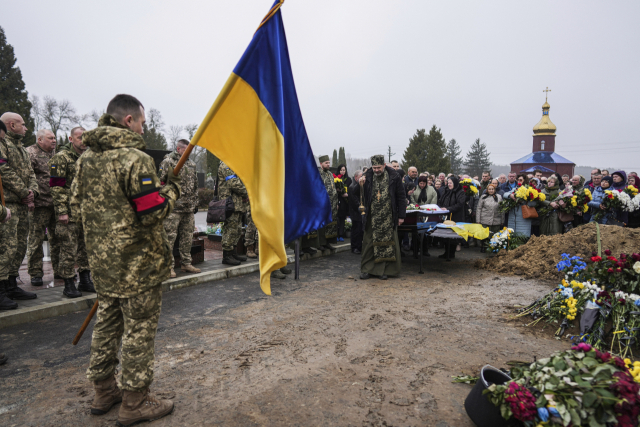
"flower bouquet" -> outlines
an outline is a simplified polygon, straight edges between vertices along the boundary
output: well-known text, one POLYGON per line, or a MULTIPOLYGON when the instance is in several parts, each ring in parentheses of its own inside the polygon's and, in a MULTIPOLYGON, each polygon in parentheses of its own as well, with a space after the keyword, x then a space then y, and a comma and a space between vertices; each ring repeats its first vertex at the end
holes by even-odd
POLYGON ((460 181, 460 185, 461 185, 465 195, 473 197, 478 194, 478 189, 470 178, 467 178, 460 181))
POLYGON ((211 226, 207 226, 207 229, 206 234, 211 235, 216 235, 220 236, 224 233, 223 232, 224 223, 216 223, 218 224, 214 224, 211 226))
POLYGON ((342 195, 347 192, 347 188, 342 179, 342 175, 334 175, 334 184, 338 195, 342 195))
POLYGON ((345 221, 345 231, 351 231, 352 229, 353 224, 351 219, 349 216, 345 221))
POLYGON ((613 256, 611 250, 604 250, 605 259, 594 253, 590 260, 592 262, 588 269, 588 275, 599 283, 607 286, 607 288, 621 290, 627 292, 640 292, 640 254, 634 253, 630 255, 623 253, 617 258, 613 256))
POLYGON ((600 205, 604 206, 604 210, 599 210, 594 217, 596 222, 597 221, 601 220, 604 216, 606 212, 610 211, 623 210, 626 204, 627 205, 631 206, 631 200, 627 194, 623 192, 622 193, 615 191, 605 190, 605 195, 600 205), (627 204, 625 198, 629 200, 627 204))
POLYGON ((622 426, 637 426, 640 413, 640 362, 633 363, 628 359, 613 356, 609 353, 600 351, 585 343, 581 343, 567 351, 554 353, 551 357, 542 359, 529 365, 513 367, 511 371, 512 381, 502 385, 492 384, 483 393, 491 403, 500 408, 501 416, 507 420, 514 418, 522 422, 527 426, 550 425, 575 426, 602 426, 616 424, 622 426))
POLYGON ((628 185, 623 191, 624 192, 629 195, 629 196, 631 199, 635 198, 638 194, 639 193, 637 188, 632 185, 628 185))
POLYGON ((518 206, 527 203, 545 201, 546 197, 543 193, 533 188, 526 185, 521 185, 523 186, 518 187, 514 194, 516 200, 513 200, 509 197, 505 198, 501 201, 499 205, 500 211, 504 213, 508 212, 518 206))
POLYGON ((415 204, 409 203, 408 205, 407 203, 406 211, 413 211, 420 210, 420 206, 419 204, 415 204))

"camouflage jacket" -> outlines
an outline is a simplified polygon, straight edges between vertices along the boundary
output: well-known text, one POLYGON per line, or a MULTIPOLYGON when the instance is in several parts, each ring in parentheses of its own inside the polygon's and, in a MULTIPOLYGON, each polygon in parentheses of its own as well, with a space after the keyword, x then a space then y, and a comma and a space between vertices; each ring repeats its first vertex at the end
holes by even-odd
POLYGON ((130 298, 158 285, 170 276, 171 253, 162 221, 170 214, 180 194, 180 188, 172 182, 162 187, 157 176, 153 159, 142 151, 146 147, 142 137, 121 125, 110 115, 105 114, 101 117, 97 128, 83 134, 83 141, 89 148, 76 163, 76 175, 72 188, 71 208, 76 218, 82 218, 87 252, 94 282, 98 294, 118 298, 130 298))
POLYGON ((6 218, 7 214, 7 210, 4 206, 0 205, 0 223, 2 223, 6 218))
POLYGON ((35 201, 35 207, 49 207, 53 206, 53 202, 50 185, 50 176, 48 163, 54 155, 55 151, 48 152, 44 150, 36 143, 26 148, 26 150, 30 158, 32 167, 34 171, 38 185, 39 196, 35 201))
POLYGON ((249 206, 248 194, 246 188, 240 179, 235 174, 224 162, 220 162, 218 173, 218 196, 220 200, 225 199, 231 196, 234 203, 235 212, 244 212, 249 206))
MULTIPOLYGON (((193 212, 199 203, 198 192, 198 183, 196 165, 192 160, 188 159, 179 173, 181 180, 181 192, 180 197, 176 202, 173 212, 182 213, 193 212)), ((163 186, 167 181, 168 168, 175 168, 181 156, 177 151, 166 155, 160 165, 158 176, 163 186)))
POLYGON ((63 147, 60 152, 56 153, 51 159, 48 164, 50 169, 50 183, 52 198, 56 216, 65 215, 69 215, 70 222, 76 222, 77 218, 73 216, 70 208, 71 196, 71 188, 76 176, 76 165, 80 156, 73 147, 67 148, 63 147))
POLYGON ((8 131, 4 140, 0 140, 0 172, 6 203, 19 203, 29 195, 29 190, 33 191, 36 199, 39 197, 38 184, 35 174, 33 170, 29 156, 22 144, 22 136, 8 131))
POLYGON ((320 172, 321 178, 324 184, 332 204, 338 201, 338 196, 334 181, 333 173, 329 170, 326 171, 322 170, 320 172))

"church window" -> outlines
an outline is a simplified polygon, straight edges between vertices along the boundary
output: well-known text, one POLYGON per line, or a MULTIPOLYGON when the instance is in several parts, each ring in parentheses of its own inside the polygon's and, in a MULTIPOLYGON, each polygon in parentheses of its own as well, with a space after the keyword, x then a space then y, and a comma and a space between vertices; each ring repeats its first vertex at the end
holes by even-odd
POLYGON ((545 148, 545 141, 541 141, 541 150, 544 150, 545 148))

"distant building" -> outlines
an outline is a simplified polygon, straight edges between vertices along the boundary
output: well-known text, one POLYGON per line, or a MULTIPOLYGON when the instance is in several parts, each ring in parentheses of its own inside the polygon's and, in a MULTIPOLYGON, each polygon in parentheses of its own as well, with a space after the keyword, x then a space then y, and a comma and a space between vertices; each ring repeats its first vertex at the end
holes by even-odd
POLYGON ((532 173, 536 170, 542 171, 543 175, 547 177, 557 171, 560 175, 567 174, 572 177, 574 174, 575 163, 574 163, 555 152, 556 127, 551 121, 549 117, 550 106, 546 100, 542 107, 543 113, 542 117, 538 123, 533 127, 533 147, 531 153, 511 163, 511 172, 522 173, 532 173))

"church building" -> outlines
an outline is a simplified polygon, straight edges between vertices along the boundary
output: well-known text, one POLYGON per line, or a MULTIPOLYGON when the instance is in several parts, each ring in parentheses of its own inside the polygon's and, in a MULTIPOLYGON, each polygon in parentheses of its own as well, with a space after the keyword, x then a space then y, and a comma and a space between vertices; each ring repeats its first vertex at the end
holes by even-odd
POLYGON ((511 172, 520 173, 532 173, 536 170, 542 171, 543 175, 547 177, 556 171, 561 175, 566 174, 570 176, 574 175, 575 162, 574 163, 555 152, 556 127, 551 121, 549 117, 550 106, 546 99, 542 107, 542 117, 538 123, 533 127, 533 145, 531 153, 511 163, 511 172))

